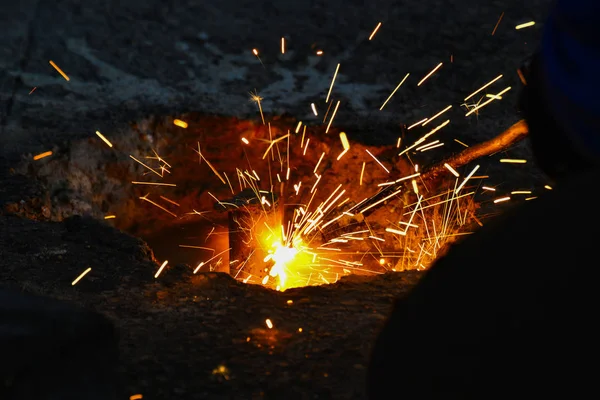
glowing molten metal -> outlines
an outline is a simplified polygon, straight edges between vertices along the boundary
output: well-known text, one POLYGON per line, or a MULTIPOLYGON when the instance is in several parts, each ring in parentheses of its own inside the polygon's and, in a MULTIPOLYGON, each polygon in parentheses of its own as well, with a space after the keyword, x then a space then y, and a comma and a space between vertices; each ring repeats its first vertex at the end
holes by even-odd
POLYGON ((312 264, 312 257, 307 252, 308 248, 302 245, 302 238, 296 238, 287 241, 284 235, 279 236, 266 229, 264 233, 257 236, 265 238, 260 240, 262 247, 267 249, 267 253, 263 260, 267 265, 271 265, 267 275, 263 278, 262 284, 265 285, 268 281, 270 277, 279 279, 276 286, 277 290, 282 290, 306 285, 306 271, 312 264))
POLYGON ((286 279, 287 277, 286 266, 293 261, 293 260, 298 253, 297 249, 293 247, 289 247, 281 243, 275 242, 272 246, 274 250, 269 250, 269 254, 264 259, 265 262, 273 261, 274 263, 270 270, 269 275, 272 277, 279 277, 279 286, 281 289, 285 288, 286 279))

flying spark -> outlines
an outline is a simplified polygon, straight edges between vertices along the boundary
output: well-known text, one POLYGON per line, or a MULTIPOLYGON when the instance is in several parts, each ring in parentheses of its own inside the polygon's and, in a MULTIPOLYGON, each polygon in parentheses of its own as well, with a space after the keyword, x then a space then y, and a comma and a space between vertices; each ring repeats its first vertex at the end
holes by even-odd
POLYGON ((86 275, 90 272, 91 272, 92 268, 88 268, 83 272, 72 282, 72 286, 74 286, 86 275))
POLYGON ((503 12, 502 12, 493 30, 491 35, 493 36, 495 34, 498 27, 505 13, 503 12))
POLYGON ((329 103, 329 99, 334 86, 335 81, 340 67, 340 64, 338 63, 331 82, 330 86, 325 102, 328 103, 329 103))
POLYGON ((52 67, 67 81, 70 81, 70 79, 65 72, 63 72, 51 59, 49 62, 52 67))
POLYGON ((519 30, 525 28, 530 27, 535 25, 535 21, 531 21, 529 22, 525 22, 527 23, 520 24, 515 27, 516 30, 519 30))
POLYGON ((410 73, 407 73, 397 86, 392 92, 389 96, 384 102, 380 108, 380 112, 382 110, 396 92, 402 85, 408 77, 410 73))
POLYGON ((165 260, 157 271, 155 275, 154 276, 155 279, 158 278, 161 273, 168 263, 168 260, 165 260))
POLYGON ((511 199, 510 196, 506 196, 506 197, 499 198, 494 200, 494 203, 498 203, 508 201, 511 199))
POLYGON ((370 41, 371 41, 383 23, 379 22, 372 32, 368 39, 370 41))
POLYGON ((110 147, 112 148, 113 146, 113 144, 102 134, 98 131, 96 131, 96 135, 110 147))
POLYGON ((45 158, 52 155, 54 153, 51 151, 47 151, 42 153, 41 153, 34 156, 33 159, 35 161, 45 158))
POLYGON ((173 124, 179 127, 184 128, 184 129, 188 127, 188 123, 182 120, 178 119, 174 119, 173 124))
POLYGON ((418 82, 417 86, 420 86, 430 77, 438 70, 442 67, 443 63, 444 62, 440 62, 437 66, 418 82))

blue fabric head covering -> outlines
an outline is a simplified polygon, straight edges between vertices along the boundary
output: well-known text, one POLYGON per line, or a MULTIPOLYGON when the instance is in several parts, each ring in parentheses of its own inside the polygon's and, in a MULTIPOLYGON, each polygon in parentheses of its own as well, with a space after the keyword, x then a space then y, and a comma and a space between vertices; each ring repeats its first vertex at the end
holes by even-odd
POLYGON ((540 57, 544 88, 547 96, 546 101, 557 122, 577 153, 597 164, 600 160, 600 0, 558 0, 545 25, 540 52, 540 57))

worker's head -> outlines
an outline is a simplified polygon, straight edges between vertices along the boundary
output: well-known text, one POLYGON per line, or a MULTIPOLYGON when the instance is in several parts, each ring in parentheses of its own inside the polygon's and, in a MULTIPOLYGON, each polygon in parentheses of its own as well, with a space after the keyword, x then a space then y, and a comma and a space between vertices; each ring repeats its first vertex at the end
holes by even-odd
POLYGON ((540 50, 533 58, 521 101, 523 110, 530 128, 531 143, 538 162, 547 174, 556 179, 567 177, 571 174, 600 164, 600 0, 558 0, 544 27, 544 32, 540 50))

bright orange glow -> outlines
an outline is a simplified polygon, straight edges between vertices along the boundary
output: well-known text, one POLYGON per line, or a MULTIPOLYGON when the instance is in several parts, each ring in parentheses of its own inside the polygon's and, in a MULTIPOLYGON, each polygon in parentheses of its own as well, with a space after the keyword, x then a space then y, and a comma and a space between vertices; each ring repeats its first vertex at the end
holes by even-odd
POLYGON ((51 60, 50 59, 49 63, 65 80, 70 81, 70 79, 65 72, 61 69, 51 60))
POLYGON ((184 129, 188 127, 188 123, 182 120, 178 119, 174 119, 173 124, 184 129))
POLYGON ((529 21, 531 22, 524 23, 516 26, 515 29, 518 30, 528 27, 534 26, 535 25, 535 21, 529 21))
POLYGON ((282 290, 296 287, 307 286, 306 278, 310 273, 311 266, 315 264, 312 261, 313 256, 307 252, 311 250, 305 245, 300 237, 296 237, 290 240, 286 240, 281 233, 282 231, 281 225, 270 227, 266 224, 256 224, 259 246, 267 253, 263 260, 268 267, 268 274, 263 281, 265 285, 271 277, 277 280, 275 286, 282 290))
POLYGON ((34 156, 33 159, 34 160, 36 161, 44 158, 49 156, 53 154, 52 151, 48 151, 34 156))

